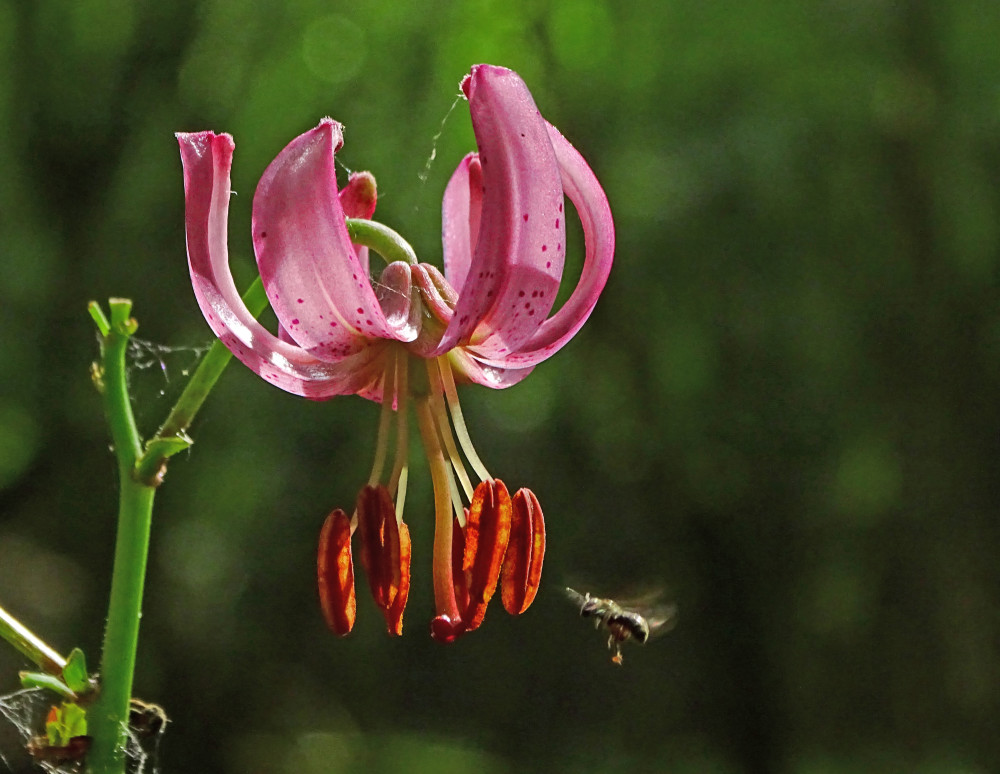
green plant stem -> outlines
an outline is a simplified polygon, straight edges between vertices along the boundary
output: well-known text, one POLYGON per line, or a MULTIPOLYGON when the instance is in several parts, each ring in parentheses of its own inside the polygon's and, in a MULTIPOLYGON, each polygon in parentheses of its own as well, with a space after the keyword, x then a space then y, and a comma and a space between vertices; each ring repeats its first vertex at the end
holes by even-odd
POLYGON ((4 639, 23 655, 45 672, 51 675, 60 676, 66 664, 66 659, 38 637, 6 610, 0 606, 0 638, 4 639))
POLYGON ((137 645, 155 487, 138 481, 134 476, 135 464, 141 453, 141 442, 130 403, 126 378, 126 351, 129 337, 135 329, 134 321, 116 321, 112 306, 113 323, 102 347, 105 409, 117 460, 120 486, 118 526, 108 616, 101 658, 101 692, 89 714, 90 732, 94 740, 87 759, 88 771, 94 774, 119 774, 125 770, 126 733, 137 645))
MULTIPOLYGON (((103 335, 101 368, 105 409, 117 460, 120 486, 118 524, 108 616, 102 652, 100 695, 88 715, 93 744, 87 756, 88 774, 121 774, 125 771, 127 731, 154 498, 170 455, 191 444, 185 432, 231 359, 231 353, 218 341, 214 342, 157 434, 144 448, 132 412, 126 376, 127 341, 138 325, 129 316, 131 302, 111 299, 111 323, 91 308, 91 314, 103 335)), ((259 277, 243 296, 244 302, 256 318, 268 303, 259 277)))

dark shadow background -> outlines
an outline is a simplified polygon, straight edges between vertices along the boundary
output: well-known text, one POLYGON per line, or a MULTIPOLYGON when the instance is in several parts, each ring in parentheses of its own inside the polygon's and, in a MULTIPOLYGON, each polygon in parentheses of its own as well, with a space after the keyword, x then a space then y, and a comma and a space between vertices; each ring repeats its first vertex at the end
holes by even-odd
MULTIPOLYGON (((273 389, 236 363, 197 419, 193 451, 174 461, 157 501, 136 691, 173 717, 159 756, 163 772, 647 772, 742 774, 995 771, 1000 759, 1000 570, 998 241, 1000 237, 1000 6, 992 0, 749 0, 739 3, 567 0, 438 2, 7 0, 0 16, 0 601, 64 652, 78 644, 97 662, 108 586, 116 501, 115 468, 88 368, 97 348, 85 303, 117 294, 133 298, 142 338, 179 348, 210 340, 187 280, 177 130, 227 130, 237 138, 230 245, 241 286, 251 280, 250 205, 257 178, 284 144, 328 113, 346 124, 345 165, 377 174, 380 218, 407 236, 424 260, 439 261, 440 196, 453 167, 474 144, 463 102, 444 125, 426 183, 420 180, 460 80, 473 62, 504 64, 521 72, 542 111, 586 155, 605 187, 618 223, 617 265, 596 312, 574 342, 520 385, 502 393, 466 388, 462 400, 478 450, 497 477, 535 489, 545 506, 549 541, 542 595, 519 621, 493 607, 481 632, 447 648, 429 640, 431 496, 426 468, 415 453, 406 515, 416 542, 406 636, 391 641, 364 592, 354 635, 340 642, 326 631, 314 595, 314 543, 327 510, 351 503, 370 466, 378 408, 355 396, 314 404, 273 389), (597 592, 662 585, 681 608, 677 630, 613 666, 602 643, 557 592, 580 578, 597 592)), ((178 393, 191 355, 181 350, 132 374, 141 424, 151 433, 178 393)), ((20 658, 0 647, 0 692, 16 690, 20 658)))

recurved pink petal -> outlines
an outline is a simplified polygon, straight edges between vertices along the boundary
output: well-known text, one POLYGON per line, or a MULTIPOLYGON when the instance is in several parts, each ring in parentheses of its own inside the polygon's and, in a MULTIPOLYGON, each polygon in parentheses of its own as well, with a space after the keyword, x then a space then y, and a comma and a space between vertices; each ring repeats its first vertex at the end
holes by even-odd
POLYGON ((331 364, 316 359, 297 346, 280 340, 257 322, 243 303, 233 281, 228 262, 227 232, 230 195, 230 175, 234 144, 230 134, 200 133, 177 133, 184 173, 186 237, 190 272, 197 301, 212 330, 241 361, 269 382, 289 392, 315 399, 355 393, 377 378, 383 343, 369 344, 338 364, 331 364))
POLYGON ((442 238, 445 274, 452 287, 460 288, 464 285, 472 259, 472 252, 477 242, 481 215, 483 185, 481 165, 477 154, 471 152, 460 163, 448 183, 443 198, 442 238))
MULTIPOLYGON (((438 347, 439 354, 463 343, 485 347, 484 351, 500 355, 520 348, 534 333, 551 309, 562 272, 565 245, 560 176, 546 124, 521 78, 509 69, 477 64, 461 86, 468 96, 483 178, 481 216, 472 261, 461 289, 455 313, 438 347)), ((456 213, 460 212, 453 199, 448 205, 456 213)))
POLYGON ((387 325, 365 271, 358 260, 347 233, 344 212, 337 193, 333 153, 343 144, 340 124, 325 118, 317 127, 297 137, 281 151, 262 176, 254 197, 252 233, 258 266, 270 303, 283 327, 298 344, 319 359, 336 362, 359 351, 373 338, 394 338, 387 325))
POLYGON ((606 196, 595 175, 581 155, 554 126, 548 125, 548 130, 559 166, 563 189, 579 214, 585 238, 585 260, 578 283, 570 296, 558 311, 542 323, 541 327, 516 351, 507 354, 491 351, 484 347, 472 347, 472 354, 484 363, 516 368, 535 365, 543 361, 560 349, 571 339, 590 316, 606 283, 613 263, 615 244, 614 224, 606 196))
POLYGON ((449 356, 454 372, 462 379, 494 389, 504 389, 518 383, 527 377, 533 370, 533 366, 521 368, 506 368, 479 361, 463 348, 450 351, 449 356))

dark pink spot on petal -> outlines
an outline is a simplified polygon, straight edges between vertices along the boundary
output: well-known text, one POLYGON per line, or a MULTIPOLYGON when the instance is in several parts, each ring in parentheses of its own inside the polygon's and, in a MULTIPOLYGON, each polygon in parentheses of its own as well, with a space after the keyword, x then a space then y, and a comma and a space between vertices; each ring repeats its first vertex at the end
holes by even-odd
POLYGON ((297 325, 299 324, 299 320, 297 319, 293 319, 291 322, 292 325, 297 325))
POLYGON ((297 302, 300 304, 304 303, 304 299, 298 297, 297 302))
POLYGON ((357 309, 357 313, 360 314, 364 314, 364 309, 360 307, 357 309))
POLYGON ((525 222, 528 221, 529 216, 527 212, 523 215, 523 219, 525 222))
POLYGON ((558 228, 559 228, 560 224, 560 219, 557 218, 555 222, 555 227, 558 228))
POLYGON ((548 251, 547 250, 547 245, 542 245, 541 251, 544 252, 548 251))

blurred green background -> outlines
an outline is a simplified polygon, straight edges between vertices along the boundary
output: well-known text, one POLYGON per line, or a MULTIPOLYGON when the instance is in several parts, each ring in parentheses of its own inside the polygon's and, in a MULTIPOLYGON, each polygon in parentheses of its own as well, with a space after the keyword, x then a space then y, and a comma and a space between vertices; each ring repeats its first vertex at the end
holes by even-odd
MULTIPOLYGON (((996 771, 1000 757, 1000 524, 1000 365, 1000 315, 996 306, 1000 236, 1000 5, 993 0, 750 0, 740 3, 567 0, 436 2, 3 0, 0 20, 0 601, 64 652, 79 644, 97 661, 108 587, 116 497, 114 463, 88 368, 97 348, 87 300, 131 296, 144 340, 174 347, 201 347, 211 338, 188 285, 177 130, 231 131, 237 142, 230 244, 240 285, 251 281, 250 202, 260 172, 289 140, 328 114, 347 125, 343 164, 377 174, 380 219, 406 235, 424 260, 440 261, 440 195, 455 164, 474 145, 464 102, 442 123, 471 64, 484 61, 516 68, 546 116, 584 153, 606 188, 617 222, 617 265, 593 317, 571 345, 510 391, 465 388, 462 403, 479 452, 496 476, 535 489, 546 510, 549 544, 542 592, 529 613, 513 621, 495 603, 482 630, 448 648, 429 640, 431 500, 426 468, 415 453, 406 515, 414 536, 413 587, 403 639, 389 639, 362 583, 356 632, 342 641, 326 632, 314 594, 314 543, 327 510, 350 505, 371 464, 378 407, 354 396, 316 404, 277 391, 235 363, 197 420, 192 452, 174 461, 157 503, 135 693, 164 705, 172 719, 159 754, 163 772, 710 772, 719 774, 996 771), (600 593, 661 586, 681 610, 676 630, 612 666, 603 642, 558 594, 568 581, 600 593)), ((155 351, 132 372, 140 423, 151 433, 177 396, 192 354, 155 351)), ((0 692, 15 691, 21 658, 0 646, 0 692)))

